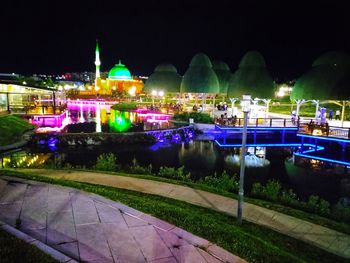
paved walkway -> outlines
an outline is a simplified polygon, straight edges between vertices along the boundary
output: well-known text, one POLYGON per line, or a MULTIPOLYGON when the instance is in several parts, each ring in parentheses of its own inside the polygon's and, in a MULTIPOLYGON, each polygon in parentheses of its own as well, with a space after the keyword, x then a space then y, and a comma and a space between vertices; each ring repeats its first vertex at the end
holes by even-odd
MULTIPOLYGON (((231 215, 236 216, 237 206, 237 200, 211 193, 183 186, 136 178, 98 173, 77 171, 70 172, 59 170, 31 169, 22 169, 20 171, 49 177, 103 185, 132 190, 168 197, 224 212, 231 215)), ((243 218, 248 221, 268 227, 279 232, 314 245, 337 255, 350 259, 350 236, 297 218, 264 208, 252 204, 244 203, 243 218)))
POLYGON ((209 262, 213 263, 232 262, 240 263, 245 261, 210 242, 165 222, 119 203, 101 197, 96 195, 83 192, 75 189, 9 177, 0 177, 0 220, 15 227, 16 219, 20 218, 21 222, 20 230, 44 243, 73 258, 85 262, 121 262, 126 263, 141 262, 164 263, 188 262, 190 263, 209 262))

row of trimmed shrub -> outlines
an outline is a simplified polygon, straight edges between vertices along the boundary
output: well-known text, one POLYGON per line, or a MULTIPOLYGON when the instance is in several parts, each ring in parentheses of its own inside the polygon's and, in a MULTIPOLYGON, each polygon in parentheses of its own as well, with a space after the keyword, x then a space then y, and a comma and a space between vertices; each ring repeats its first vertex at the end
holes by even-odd
POLYGON ((343 222, 350 223, 350 208, 345 206, 340 202, 335 205, 331 207, 329 202, 315 195, 311 195, 306 202, 299 199, 292 189, 286 190, 282 189, 281 185, 278 181, 274 180, 269 180, 264 186, 260 183, 254 183, 251 191, 250 196, 268 200, 302 210, 338 220, 343 222))
POLYGON ((178 121, 182 121, 189 122, 189 119, 193 119, 195 123, 206 123, 210 124, 214 123, 214 121, 212 117, 210 117, 210 115, 206 113, 192 112, 181 112, 183 113, 178 113, 174 114, 173 119, 174 120, 178 121))
MULTIPOLYGON (((298 196, 294 193, 292 189, 286 190, 282 188, 281 183, 275 180, 270 180, 264 185, 258 183, 254 183, 249 196, 270 201, 294 208, 320 215, 347 223, 350 223, 350 209, 339 202, 335 206, 331 207, 329 202, 312 194, 306 202, 299 200, 298 196)), ((101 154, 97 159, 94 169, 104 171, 121 171, 136 174, 152 175, 181 181, 194 182, 190 173, 185 173, 183 165, 179 168, 167 167, 160 167, 159 172, 154 172, 152 165, 145 167, 139 165, 135 159, 133 160, 131 165, 123 168, 117 164, 117 157, 112 153, 101 154)), ((238 193, 239 185, 239 179, 237 175, 228 175, 225 170, 221 175, 207 176, 196 181, 196 183, 202 184, 232 193, 238 193)), ((68 169, 73 168, 69 165, 65 164, 64 168, 68 169)), ((78 168, 85 168, 83 167, 75 167, 78 168)))

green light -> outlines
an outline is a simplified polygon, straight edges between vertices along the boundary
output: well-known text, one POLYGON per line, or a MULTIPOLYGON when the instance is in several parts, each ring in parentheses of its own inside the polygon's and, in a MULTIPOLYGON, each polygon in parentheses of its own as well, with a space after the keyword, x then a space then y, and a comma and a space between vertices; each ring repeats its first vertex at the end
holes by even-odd
POLYGON ((131 126, 132 122, 131 121, 131 114, 128 112, 123 112, 116 110, 111 109, 111 112, 109 122, 110 127, 112 131, 117 132, 124 132, 128 130, 131 126))
POLYGON ((130 72, 125 66, 124 64, 121 64, 120 60, 118 65, 117 63, 109 72, 108 78, 112 80, 128 80, 132 79, 130 72))

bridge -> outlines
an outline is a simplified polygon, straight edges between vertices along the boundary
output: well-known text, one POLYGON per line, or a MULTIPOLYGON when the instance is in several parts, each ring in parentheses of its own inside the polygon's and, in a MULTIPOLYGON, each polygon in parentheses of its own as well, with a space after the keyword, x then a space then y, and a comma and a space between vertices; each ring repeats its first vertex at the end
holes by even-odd
MULTIPOLYGON (((247 147, 295 147, 294 157, 298 157, 311 159, 338 164, 348 166, 350 166, 350 128, 345 128, 341 127, 316 124, 312 122, 294 122, 290 119, 284 118, 261 118, 257 119, 250 119, 247 128, 247 147)), ((238 118, 235 124, 227 125, 215 125, 215 143, 220 147, 242 147, 242 141, 243 119, 238 118)))

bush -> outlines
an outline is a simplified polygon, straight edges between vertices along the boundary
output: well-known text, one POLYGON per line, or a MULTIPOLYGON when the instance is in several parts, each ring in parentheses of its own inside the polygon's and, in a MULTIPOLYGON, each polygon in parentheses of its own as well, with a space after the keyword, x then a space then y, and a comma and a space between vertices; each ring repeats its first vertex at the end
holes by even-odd
POLYGON ((95 169, 105 171, 114 171, 117 169, 116 160, 116 156, 112 153, 108 153, 110 154, 103 154, 99 155, 96 162, 95 169))
POLYGON ((345 206, 340 202, 339 202, 333 207, 332 212, 332 214, 331 214, 334 219, 339 220, 343 222, 350 223, 350 208, 345 206))
POLYGON ((328 201, 321 199, 320 198, 319 204, 318 211, 320 215, 327 216, 330 214, 330 203, 328 201))
POLYGON ((278 181, 274 180, 269 180, 264 189, 264 191, 263 191, 266 198, 271 200, 276 201, 278 198, 280 194, 281 189, 281 185, 278 181))
POLYGON ((269 180, 265 187, 264 185, 263 187, 260 183, 254 183, 252 187, 251 194, 256 197, 259 197, 274 201, 277 201, 281 193, 281 186, 279 182, 274 180, 269 180))
POLYGON ((184 172, 184 166, 181 166, 181 167, 177 169, 170 167, 165 167, 161 166, 159 171, 158 174, 160 177, 164 177, 168 178, 181 180, 184 181, 188 181, 190 178, 190 173, 186 174, 184 172))
POLYGON ((127 111, 136 110, 137 108, 137 103, 131 102, 121 102, 123 103, 114 104, 111 108, 115 110, 123 111, 127 111))
POLYGON ((220 189, 230 192, 235 193, 237 193, 239 188, 239 182, 236 176, 230 176, 224 171, 221 176, 216 176, 216 174, 213 176, 207 176, 203 179, 198 182, 209 186, 211 186, 220 189))
POLYGON ((199 123, 214 123, 213 118, 211 118, 209 114, 205 113, 192 112, 188 113, 189 112, 185 112, 181 113, 176 113, 173 117, 174 120, 183 121, 188 122, 190 118, 194 119, 194 122, 199 123))
POLYGON ((289 191, 282 191, 280 198, 280 201, 284 204, 288 205, 297 206, 299 204, 299 200, 297 199, 297 195, 294 193, 292 189, 287 190, 289 191))
POLYGON ((136 158, 134 158, 132 162, 132 165, 128 168, 128 172, 135 174, 142 174, 151 175, 152 173, 152 164, 151 164, 147 167, 140 166, 137 162, 136 158))
POLYGON ((308 201, 306 205, 306 209, 310 211, 311 212, 315 212, 319 209, 318 208, 319 197, 314 195, 313 195, 309 196, 309 197, 308 201))
POLYGON ((254 183, 252 186, 251 195, 257 197, 264 197, 264 187, 260 184, 262 183, 257 182, 259 183, 254 183))

